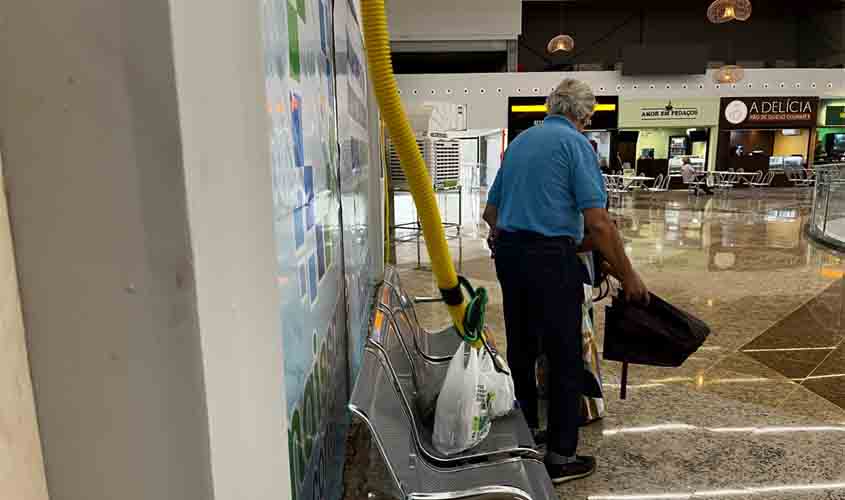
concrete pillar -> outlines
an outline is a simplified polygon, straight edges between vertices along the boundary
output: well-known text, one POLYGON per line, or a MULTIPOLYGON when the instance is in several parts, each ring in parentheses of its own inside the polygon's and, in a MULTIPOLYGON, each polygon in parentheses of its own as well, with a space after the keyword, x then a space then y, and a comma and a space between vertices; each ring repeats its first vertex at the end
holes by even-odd
POLYGON ((287 498, 289 491, 281 335, 275 279, 271 189, 261 43, 260 2, 253 0, 198 1, 69 0, 49 5, 12 0, 0 15, 0 148, 4 156, 25 321, 49 488, 53 500, 218 500, 287 498))

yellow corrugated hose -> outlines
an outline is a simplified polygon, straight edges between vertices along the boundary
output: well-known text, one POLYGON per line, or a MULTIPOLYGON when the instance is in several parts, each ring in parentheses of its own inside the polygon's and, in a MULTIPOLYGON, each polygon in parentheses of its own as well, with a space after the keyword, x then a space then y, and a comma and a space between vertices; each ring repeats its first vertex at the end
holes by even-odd
MULTIPOLYGON (((442 290, 454 290, 459 288, 458 277, 452 262, 430 176, 416 142, 416 138, 401 103, 392 65, 386 13, 383 0, 362 0, 363 28, 370 74, 381 113, 396 149, 419 215, 426 244, 438 286, 442 290)), ((459 333, 464 334, 463 322, 467 304, 463 297, 460 303, 448 307, 453 322, 459 333)))

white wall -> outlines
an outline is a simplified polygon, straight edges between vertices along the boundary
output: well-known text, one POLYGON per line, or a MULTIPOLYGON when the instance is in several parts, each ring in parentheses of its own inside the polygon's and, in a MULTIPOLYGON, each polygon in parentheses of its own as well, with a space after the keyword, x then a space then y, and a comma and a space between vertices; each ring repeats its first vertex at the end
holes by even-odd
POLYGON ((290 495, 283 356, 273 221, 271 165, 265 91, 261 12, 263 2, 256 0, 183 0, 172 3, 173 45, 185 179, 204 372, 214 498, 218 500, 276 500, 290 495))
POLYGON ((289 493, 281 336, 276 289, 270 177, 259 1, 228 0, 209 3, 187 0, 170 4, 165 0, 99 2, 68 0, 46 8, 35 2, 12 2, 0 38, 0 147, 3 151, 24 314, 49 487, 52 498, 63 500, 225 500, 285 498, 289 493))
POLYGON ((462 0, 458 2, 451 0, 428 0, 424 2, 413 0, 392 0, 385 3, 388 16, 391 41, 455 41, 478 40, 515 40, 521 32, 522 24, 522 7, 521 0, 462 0))
POLYGON ((47 500, 48 496, 38 428, 34 403, 24 328, 18 290, 18 284, 4 186, 0 174, 0 298, 0 347, 0 402, 0 490, 0 498, 20 500, 47 500))
POLYGON ((54 500, 203 500, 212 498, 208 424, 179 132, 168 5, 165 0, 97 2, 69 0, 45 6, 36 2, 6 2, 0 41, 0 130, 24 314, 49 489, 54 500))
POLYGON ((426 101, 438 101, 467 105, 467 127, 473 129, 507 128, 507 102, 509 96, 547 95, 564 77, 578 78, 590 83, 596 95, 619 95, 627 99, 682 98, 783 95, 793 96, 816 95, 824 97, 845 96, 845 72, 840 69, 746 69, 746 79, 735 86, 716 85, 711 74, 657 78, 638 78, 622 77, 618 72, 530 73, 408 75, 397 75, 403 102, 408 108, 426 101))

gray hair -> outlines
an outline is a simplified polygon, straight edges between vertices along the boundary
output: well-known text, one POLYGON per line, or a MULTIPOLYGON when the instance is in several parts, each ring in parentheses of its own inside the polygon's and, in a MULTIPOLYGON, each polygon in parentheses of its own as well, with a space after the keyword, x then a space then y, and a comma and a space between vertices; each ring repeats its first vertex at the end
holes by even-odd
POLYGON ((579 121, 583 121, 593 113, 596 100, 594 95, 589 85, 581 81, 574 79, 564 79, 547 98, 547 103, 548 114, 569 116, 579 121))

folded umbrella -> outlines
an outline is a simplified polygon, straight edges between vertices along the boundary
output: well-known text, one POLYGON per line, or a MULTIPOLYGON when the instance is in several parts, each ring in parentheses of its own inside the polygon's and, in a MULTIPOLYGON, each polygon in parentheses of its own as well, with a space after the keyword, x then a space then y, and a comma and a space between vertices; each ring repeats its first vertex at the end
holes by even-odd
POLYGON ((604 359, 623 362, 620 398, 625 399, 627 392, 627 371, 629 363, 652 366, 671 367, 678 367, 703 344, 711 331, 704 322, 690 314, 679 309, 651 293, 648 306, 627 301, 622 294, 613 298, 611 305, 606 307, 605 324, 604 359))

